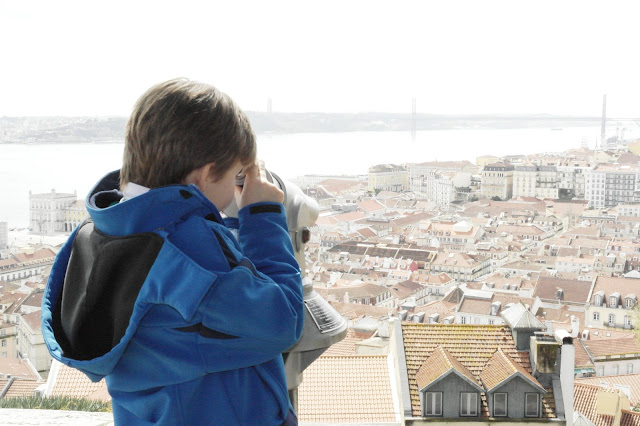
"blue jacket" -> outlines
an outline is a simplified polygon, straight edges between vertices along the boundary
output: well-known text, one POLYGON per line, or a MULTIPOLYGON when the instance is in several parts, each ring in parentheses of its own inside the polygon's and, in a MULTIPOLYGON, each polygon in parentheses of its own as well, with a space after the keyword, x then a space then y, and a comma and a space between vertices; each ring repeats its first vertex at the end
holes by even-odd
POLYGON ((47 347, 54 358, 85 373, 95 382, 105 377, 112 398, 115 423, 124 425, 171 424, 282 424, 290 409, 282 353, 297 342, 302 332, 304 319, 301 277, 289 238, 283 204, 259 203, 240 209, 238 239, 226 227, 217 209, 195 186, 175 185, 155 189, 122 203, 117 203, 122 195, 118 192, 119 172, 113 172, 100 181, 87 198, 86 203, 91 219, 76 228, 57 256, 44 294, 42 310, 42 330, 47 347))

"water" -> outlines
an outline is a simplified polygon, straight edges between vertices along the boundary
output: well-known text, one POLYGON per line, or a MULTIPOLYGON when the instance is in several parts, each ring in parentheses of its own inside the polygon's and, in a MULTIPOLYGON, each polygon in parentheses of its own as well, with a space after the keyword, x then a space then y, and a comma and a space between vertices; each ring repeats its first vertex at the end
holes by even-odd
MULTIPOLYGON (((465 160, 475 162, 476 157, 483 155, 531 154, 545 152, 556 152, 579 147, 583 139, 590 141, 589 147, 593 148, 600 131, 600 127, 580 127, 561 130, 539 129, 475 129, 427 131, 417 132, 416 141, 412 140, 409 132, 370 132, 258 135, 259 156, 266 161, 267 168, 288 179, 307 174, 366 174, 370 166, 382 163, 396 163, 465 160)), ((0 221, 8 221, 10 227, 26 227, 28 223, 28 194, 30 190, 36 193, 48 192, 54 189, 58 192, 76 192, 82 199, 97 180, 108 172, 119 168, 123 150, 123 143, 106 144, 15 145, 0 144, 0 221)))

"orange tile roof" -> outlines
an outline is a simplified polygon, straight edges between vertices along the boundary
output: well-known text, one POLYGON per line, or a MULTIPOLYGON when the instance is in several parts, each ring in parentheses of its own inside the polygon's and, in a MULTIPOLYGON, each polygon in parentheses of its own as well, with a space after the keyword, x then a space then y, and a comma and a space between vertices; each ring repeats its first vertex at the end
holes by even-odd
POLYGON ((106 389, 106 383, 104 379, 96 383, 92 382, 85 374, 80 371, 63 364, 60 364, 51 394, 52 395, 86 398, 88 399, 96 393, 100 395, 99 399, 109 401, 110 397, 108 393, 100 392, 102 388, 106 389))
POLYGON ((597 395, 601 387, 576 382, 574 384, 574 411, 581 413, 597 426, 613 426, 614 416, 608 415, 598 415, 596 411, 597 395))
POLYGON ((575 355, 575 368, 593 368, 594 366, 589 356, 584 347, 582 339, 574 339, 575 355))
POLYGON ((455 370, 474 384, 479 387, 477 380, 470 371, 466 368, 442 346, 438 346, 431 354, 418 370, 415 376, 416 383, 419 389, 423 389, 431 384, 439 378, 448 373, 455 370))
POLYGON ((24 315, 22 315, 22 320, 26 322, 33 331, 37 333, 40 333, 41 327, 41 310, 38 310, 31 313, 24 315))
POLYGON ((617 385, 630 386, 630 397, 629 399, 632 406, 633 406, 640 402, 640 374, 631 374, 629 375, 610 376, 602 377, 576 378, 575 383, 585 384, 586 385, 601 386, 601 383, 606 383, 610 386, 617 385))
POLYGON ((304 372, 304 379, 298 389, 298 419, 302 422, 329 423, 350 423, 399 422, 399 408, 394 407, 391 382, 387 356, 372 355, 370 356, 324 356, 317 359, 304 372))
POLYGON ((603 339, 583 341, 584 346, 591 355, 595 357, 599 357, 608 355, 612 355, 636 353, 640 353, 640 346, 636 340, 636 339, 623 338, 621 339, 603 339))
POLYGON ((622 410, 621 418, 620 422, 620 426, 640 426, 640 413, 634 411, 622 410))
MULTIPOLYGON (((438 346, 442 346, 477 378, 491 358, 499 347, 516 362, 520 363, 527 372, 531 371, 529 356, 528 352, 517 350, 510 330, 508 326, 441 324, 423 324, 403 322, 402 326, 403 338, 413 415, 420 416, 420 402, 416 380, 416 374, 420 368, 438 346)), ((543 398, 543 418, 555 417, 555 412, 550 405, 552 399, 552 392, 548 392, 543 398)), ((483 416, 488 414, 483 407, 483 416)))
POLYGON ((0 374, 5 375, 10 375, 17 378, 32 379, 39 379, 38 375, 34 372, 27 362, 21 359, 11 358, 4 358, 0 357, 0 374))
POLYGON ((352 356, 356 355, 355 350, 357 343, 365 339, 356 333, 352 328, 347 329, 347 334, 344 339, 332 345, 324 352, 323 352, 322 356, 352 356))
MULTIPOLYGON (((5 398, 23 397, 28 396, 33 396, 37 388, 45 383, 41 381, 34 380, 20 379, 16 379, 11 385, 4 397, 5 398)), ((4 389, 4 383, 0 385, 0 389, 4 389)))
POLYGON ((587 303, 591 285, 591 281, 585 281, 561 279, 550 277, 540 277, 536 285, 534 292, 533 297, 538 297, 543 300, 556 300, 557 290, 562 288, 563 292, 562 302, 587 303))
POLYGON ((544 391, 544 389, 534 377, 517 362, 516 362, 503 352, 500 346, 496 351, 480 374, 480 378, 487 391, 491 391, 513 376, 519 373, 524 378, 544 391))

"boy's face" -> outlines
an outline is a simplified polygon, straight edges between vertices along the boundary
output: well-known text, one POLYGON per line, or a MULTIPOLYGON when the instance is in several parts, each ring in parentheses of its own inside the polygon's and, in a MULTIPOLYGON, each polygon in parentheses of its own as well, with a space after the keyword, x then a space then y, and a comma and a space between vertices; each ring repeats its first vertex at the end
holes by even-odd
POLYGON ((232 167, 217 181, 211 181, 207 179, 205 181, 202 185, 198 185, 205 196, 220 210, 224 210, 229 206, 235 195, 235 178, 244 168, 242 164, 237 160, 232 167))

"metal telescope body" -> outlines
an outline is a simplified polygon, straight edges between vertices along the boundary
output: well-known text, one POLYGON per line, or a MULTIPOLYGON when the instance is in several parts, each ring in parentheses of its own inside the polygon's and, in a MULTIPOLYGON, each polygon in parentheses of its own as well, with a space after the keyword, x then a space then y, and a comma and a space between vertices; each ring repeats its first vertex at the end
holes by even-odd
MULTIPOLYGON (((318 218, 319 208, 316 201, 304 194, 300 188, 292 183, 281 178, 272 172, 266 171, 267 179, 281 189, 284 194, 284 203, 289 233, 297 261, 299 265, 303 279, 303 293, 305 308, 305 319, 303 332, 299 341, 283 354, 288 389, 292 404, 297 411, 297 389, 303 378, 302 372, 331 345, 341 340, 346 336, 347 328, 346 321, 333 307, 314 291, 311 281, 306 275, 306 266, 304 248, 310 237, 309 228, 313 226, 318 218)), ((222 212, 229 217, 237 217, 238 210, 234 200, 230 206, 222 212)))

